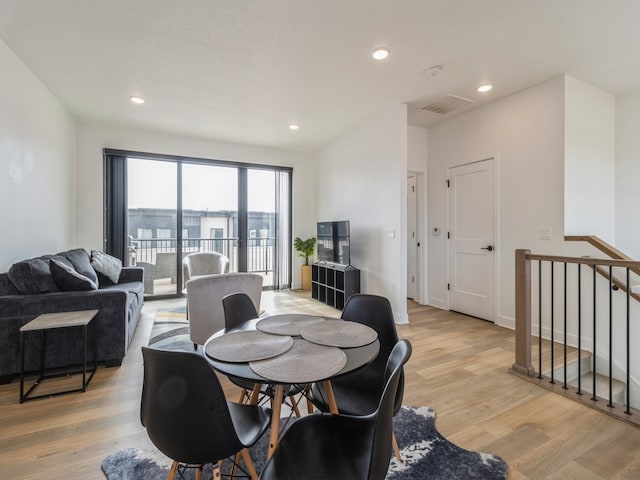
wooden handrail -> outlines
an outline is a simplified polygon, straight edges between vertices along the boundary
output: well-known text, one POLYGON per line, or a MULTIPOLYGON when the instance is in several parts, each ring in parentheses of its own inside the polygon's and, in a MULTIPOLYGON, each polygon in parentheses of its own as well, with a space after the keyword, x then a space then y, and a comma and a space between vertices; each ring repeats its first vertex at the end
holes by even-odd
POLYGON ((632 270, 636 268, 640 270, 640 261, 621 260, 613 259, 597 259, 589 257, 572 257, 552 255, 527 254, 527 258, 530 260, 537 260, 567 263, 582 264, 594 266, 608 266, 626 268, 632 270))
MULTIPOLYGON (((627 291, 627 286, 624 282, 613 276, 612 280, 612 284, 619 288, 621 290, 626 293, 627 291)), ((597 266, 596 271, 603 277, 609 281, 610 276, 608 270, 601 267, 597 266)), ((636 301, 640 302, 640 295, 632 292, 630 292, 630 296, 636 301)))
MULTIPOLYGON (((583 241, 588 243, 613 259, 633 261, 633 259, 595 235, 589 235, 585 236, 564 236, 565 241, 583 241)), ((635 274, 640 275, 640 268, 630 268, 635 274)))
POLYGON ((565 236, 564 239, 566 241, 583 241, 588 243, 609 256, 613 259, 632 260, 631 258, 627 256, 622 252, 618 250, 614 247, 598 237, 594 235, 585 235, 581 236, 565 236))

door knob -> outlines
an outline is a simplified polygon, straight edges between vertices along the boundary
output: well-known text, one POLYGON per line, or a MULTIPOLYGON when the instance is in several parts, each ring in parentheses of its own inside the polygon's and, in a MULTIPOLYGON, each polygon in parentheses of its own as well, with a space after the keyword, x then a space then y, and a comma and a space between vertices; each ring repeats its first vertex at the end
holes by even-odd
POLYGON ((486 247, 481 247, 481 249, 488 250, 489 252, 493 251, 494 247, 491 245, 490 245, 486 247))

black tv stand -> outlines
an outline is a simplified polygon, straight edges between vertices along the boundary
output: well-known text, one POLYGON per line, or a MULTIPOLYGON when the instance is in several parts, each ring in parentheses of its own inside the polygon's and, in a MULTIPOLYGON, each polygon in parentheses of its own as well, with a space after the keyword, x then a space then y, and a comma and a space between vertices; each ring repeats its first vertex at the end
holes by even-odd
POLYGON ((342 310, 347 299, 354 293, 360 293, 360 271, 351 265, 340 265, 323 262, 319 262, 312 265, 312 298, 335 308, 342 310))

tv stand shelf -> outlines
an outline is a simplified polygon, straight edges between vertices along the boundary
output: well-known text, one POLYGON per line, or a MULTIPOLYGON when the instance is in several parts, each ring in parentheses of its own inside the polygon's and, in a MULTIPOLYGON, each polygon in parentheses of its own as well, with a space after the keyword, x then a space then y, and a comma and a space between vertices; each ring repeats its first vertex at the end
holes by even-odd
POLYGON ((342 310, 346 301, 352 294, 360 292, 360 271, 354 267, 348 266, 325 263, 317 263, 312 266, 312 298, 335 308, 342 310))

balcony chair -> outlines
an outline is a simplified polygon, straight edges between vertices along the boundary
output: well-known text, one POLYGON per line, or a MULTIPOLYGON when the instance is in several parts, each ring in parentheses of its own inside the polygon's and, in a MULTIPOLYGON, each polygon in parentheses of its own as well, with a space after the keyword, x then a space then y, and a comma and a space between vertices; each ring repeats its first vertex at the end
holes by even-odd
MULTIPOLYGON (((225 317, 225 328, 232 329, 237 327, 246 321, 258 318, 259 314, 251 298, 246 293, 238 292, 225 296, 222 300, 225 317)), ((272 399, 273 397, 270 385, 265 385, 255 384, 248 380, 235 377, 228 377, 230 381, 242 389, 240 397, 238 400, 241 403, 248 401, 255 403, 259 402, 258 398, 252 398, 251 393, 255 392, 255 396, 261 393, 272 399)), ((301 415, 297 405, 297 401, 295 396, 299 391, 289 386, 285 386, 285 391, 284 395, 289 398, 290 406, 299 419, 301 415)))
MULTIPOLYGON (((398 339, 392 309, 389 301, 385 297, 365 294, 354 294, 347 299, 341 318, 346 321, 352 321, 364 324, 376 330, 380 344, 380 350, 378 355, 372 363, 353 373, 337 378, 331 382, 332 387, 340 413, 355 415, 367 415, 376 409, 384 384, 384 377, 387 360, 398 339)), ((310 393, 313 403, 323 412, 329 412, 326 393, 322 385, 318 383, 313 385, 310 393)), ((402 404, 404 388, 404 375, 401 371, 394 404, 394 416, 399 411, 402 404)), ((393 440, 393 448, 398 460, 402 461, 394 435, 393 440)))
POLYGON ((213 333, 225 327, 225 315, 222 301, 223 297, 231 293, 244 292, 250 297, 257 311, 259 312, 262 289, 263 277, 259 275, 250 273, 226 273, 228 274, 209 275, 193 278, 186 283, 188 316, 190 331, 190 338, 195 347, 204 344, 213 333))
POLYGON ((189 280, 204 275, 229 273, 229 267, 230 263, 229 258, 222 254, 217 252, 196 252, 185 256, 183 260, 183 280, 185 284, 189 280))
POLYGON ((391 455, 392 437, 392 424, 395 398, 403 366, 411 355, 411 344, 406 340, 401 340, 393 348, 388 358, 383 378, 384 382, 376 408, 367 415, 359 416, 340 414, 318 413, 306 416, 296 421, 283 436, 274 453, 261 474, 261 480, 316 479, 382 480, 386 476, 391 455))
POLYGON ((238 453, 243 460, 248 473, 253 480, 258 478, 253 462, 247 449, 258 441, 270 424, 270 409, 258 406, 242 405, 226 401, 223 390, 213 369, 201 355, 188 352, 166 351, 143 347, 144 374, 140 413, 141 423, 145 426, 150 439, 161 452, 174 461, 167 480, 172 480, 177 472, 193 466, 196 470, 196 479, 201 478, 203 464, 213 463, 213 478, 219 478, 220 461, 234 455, 234 471, 238 466, 238 453))

